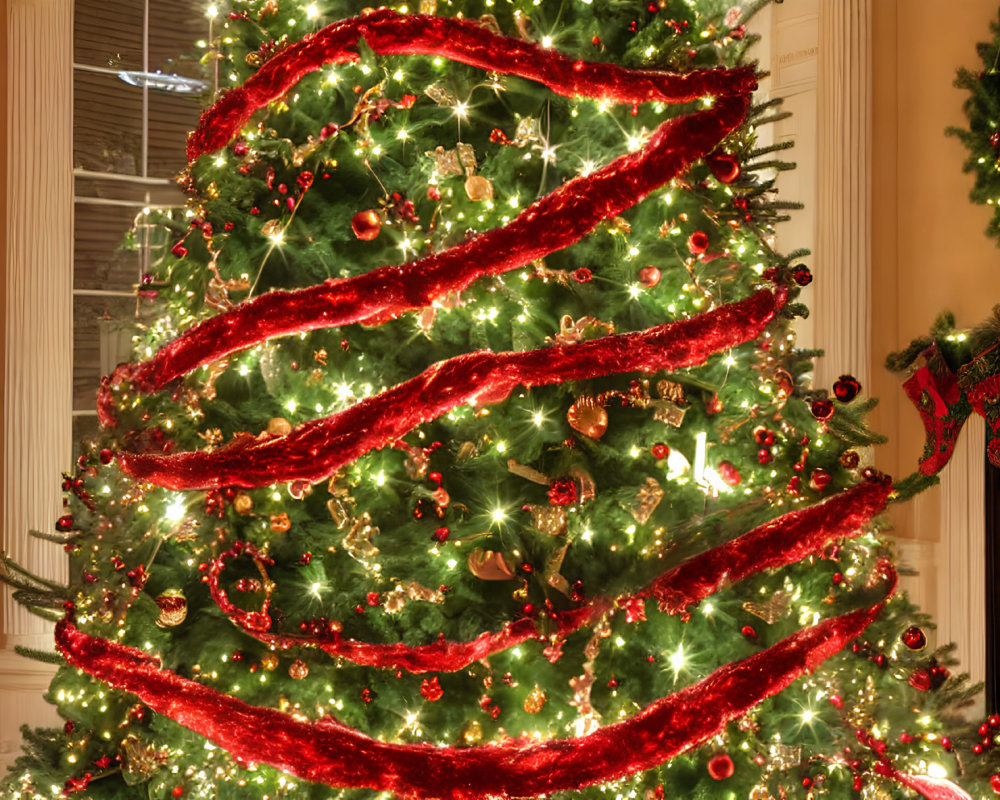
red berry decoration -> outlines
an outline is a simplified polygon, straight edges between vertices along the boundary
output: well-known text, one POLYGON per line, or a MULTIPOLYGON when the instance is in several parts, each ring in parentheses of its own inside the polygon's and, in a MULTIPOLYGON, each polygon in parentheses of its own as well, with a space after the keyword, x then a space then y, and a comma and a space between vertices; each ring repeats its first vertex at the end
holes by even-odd
POLYGON ((171 249, 171 253, 178 258, 182 258, 187 255, 187 248, 183 244, 183 242, 177 242, 171 249))
POLYGON ((697 231, 692 233, 687 242, 690 252, 694 255, 700 255, 707 251, 710 242, 708 234, 702 231, 697 231))
POLYGON ((73 529, 74 519, 72 515, 67 514, 60 517, 55 524, 56 530, 60 532, 67 532, 73 529))
POLYGON ((775 440, 775 434, 762 426, 760 426, 754 430, 755 441, 761 446, 770 446, 774 444, 775 440))
POLYGON ((996 794, 1000 794, 1000 773, 996 773, 990 777, 990 784, 993 790, 996 794))
POLYGON ((731 757, 727 754, 718 754, 710 759, 708 763, 708 772, 711 777, 716 780, 723 780, 732 776, 734 772, 734 765, 731 757))
POLYGON ((741 477, 736 467, 730 461, 724 461, 719 464, 718 469, 719 474, 722 479, 727 485, 735 487, 741 483, 741 477))
POLYGON ((926 637, 922 630, 916 626, 911 626, 902 634, 901 639, 904 644, 911 650, 919 650, 924 648, 927 642, 926 637))
POLYGON ((811 271, 803 265, 797 265, 791 269, 791 274, 792 278, 797 285, 804 287, 808 285, 812 282, 813 278, 811 271))
POLYGON ((446 527, 441 527, 436 529, 434 533, 434 538, 439 542, 445 542, 449 537, 449 529, 446 527))
POLYGON ((435 676, 429 679, 425 679, 421 682, 420 693, 424 698, 430 702, 435 702, 440 699, 444 693, 442 688, 440 687, 438 677, 435 676))
POLYGON ((811 405, 811 413, 817 420, 826 421, 832 417, 834 412, 834 407, 831 401, 823 399, 813 401, 811 405))
POLYGON ((180 785, 173 788, 171 793, 173 797, 181 797, 184 793, 184 789, 180 785))
POLYGON ((773 458, 773 455, 770 449, 766 448, 761 448, 757 454, 757 460, 760 465, 766 465, 772 462, 773 458))
POLYGON ((712 173, 718 181, 724 184, 729 184, 736 180, 742 172, 739 163, 735 157, 727 153, 717 153, 706 156, 705 161, 712 173))
POLYGON ((368 241, 374 240, 379 235, 381 228, 381 219, 375 210, 366 210, 353 215, 351 224, 353 233, 359 240, 368 241))
POLYGON ((655 266, 649 265, 640 269, 638 273, 639 282, 647 288, 653 288, 661 281, 661 271, 655 266))
POLYGON ((550 485, 548 492, 548 496, 551 504, 557 506, 562 506, 571 505, 577 501, 577 491, 575 482, 569 478, 560 478, 554 480, 550 485))
POLYGON ((586 283, 592 281, 592 273, 590 269, 583 267, 574 271, 573 276, 574 280, 579 283, 586 283))
POLYGON ((651 449, 652 455, 658 460, 667 458, 671 451, 668 445, 664 443, 655 443, 651 449))
POLYGON ((838 400, 845 403, 850 402, 857 396, 861 388, 859 382, 853 377, 849 375, 842 375, 833 385, 834 394, 838 400))
POLYGON ((757 633, 753 627, 749 625, 745 625, 741 630, 742 635, 749 641, 757 641, 757 633))

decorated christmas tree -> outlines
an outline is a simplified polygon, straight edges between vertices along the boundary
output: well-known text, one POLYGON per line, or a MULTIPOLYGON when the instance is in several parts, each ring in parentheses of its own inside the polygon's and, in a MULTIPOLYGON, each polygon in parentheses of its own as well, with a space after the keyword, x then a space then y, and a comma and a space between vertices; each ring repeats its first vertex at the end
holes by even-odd
POLYGON ((206 55, 232 85, 206 112, 188 144, 187 207, 154 219, 172 238, 140 289, 162 312, 135 335, 134 359, 106 379, 97 398, 103 429, 65 480, 69 509, 50 533, 70 553, 70 585, 56 586, 4 561, 4 575, 21 601, 56 621, 58 673, 50 689, 65 728, 26 732, 26 750, 3 785, 4 797, 371 797, 376 791, 421 798, 526 797, 571 792, 594 797, 969 797, 1000 790, 993 744, 1000 717, 964 722, 957 712, 973 691, 949 671, 948 651, 927 646, 926 621, 895 589, 895 571, 876 519, 886 506, 922 485, 919 477, 895 484, 863 461, 870 434, 857 380, 845 375, 829 390, 809 384, 813 354, 794 348, 799 290, 813 279, 801 253, 778 253, 773 229, 791 205, 775 198, 780 149, 759 136, 781 109, 753 98, 757 75, 745 62, 755 5, 703 0, 460 0, 371 10, 346 0, 299 6, 289 0, 234 2, 206 55))

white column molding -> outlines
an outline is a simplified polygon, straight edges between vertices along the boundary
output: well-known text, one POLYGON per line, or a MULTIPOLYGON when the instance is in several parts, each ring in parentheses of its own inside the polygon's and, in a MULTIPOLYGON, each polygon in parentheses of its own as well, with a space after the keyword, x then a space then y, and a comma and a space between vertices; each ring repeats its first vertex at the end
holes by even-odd
MULTIPOLYGON (((985 644, 985 420, 977 414, 972 414, 959 437, 951 459, 941 475, 941 504, 940 527, 942 534, 934 576, 937 582, 937 645, 954 642, 958 645, 955 653, 963 671, 967 671, 974 683, 984 680, 986 655, 985 644)), ((985 713, 984 696, 974 698, 973 718, 985 713)))
MULTIPOLYGON (((69 468, 71 435, 73 202, 72 149, 72 4, 61 0, 7 0, 7 229, 5 322, 3 547, 19 564, 46 577, 66 579, 61 548, 27 536, 28 528, 50 531, 61 512, 60 472, 69 468)), ((49 626, 17 605, 6 596, 2 628, 8 649, 17 643, 52 648, 49 626)))
POLYGON ((817 138, 817 228, 815 302, 816 341, 826 350, 826 357, 818 362, 814 385, 828 389, 840 374, 851 373, 866 387, 870 373, 871 304, 870 289, 871 232, 870 211, 871 202, 872 96, 871 18, 873 0, 819 0, 819 24, 817 138))

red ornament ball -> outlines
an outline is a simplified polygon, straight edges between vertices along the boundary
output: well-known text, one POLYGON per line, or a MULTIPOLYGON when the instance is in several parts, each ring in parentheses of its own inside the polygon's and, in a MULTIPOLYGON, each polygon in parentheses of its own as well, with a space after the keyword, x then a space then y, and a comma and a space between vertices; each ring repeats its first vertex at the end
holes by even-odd
POLYGON ((728 461, 724 461, 719 464, 718 469, 719 474, 722 479, 727 485, 735 487, 741 483, 741 477, 735 465, 728 461))
POLYGON ((708 234, 703 231, 697 231, 692 233, 688 240, 688 247, 690 252, 694 255, 699 255, 705 253, 709 247, 710 241, 708 234))
POLYGON ((932 687, 933 682, 930 673, 924 669, 917 669, 909 676, 908 681, 912 687, 920 691, 929 691, 932 687))
POLYGON ((661 271, 656 267, 651 264, 640 269, 638 273, 639 282, 647 288, 653 288, 661 281, 661 271))
POLYGON ((55 524, 56 530, 60 532, 67 532, 73 529, 74 519, 72 515, 68 514, 60 517, 55 524))
POLYGON ((757 641, 757 632, 753 627, 749 625, 745 625, 741 630, 742 635, 750 641, 757 641))
POLYGON ((925 647, 927 642, 926 637, 921 628, 915 626, 911 626, 902 634, 901 639, 904 644, 911 650, 919 650, 925 647))
POLYGON ((812 282, 813 278, 811 271, 804 265, 798 265, 791 268, 791 274, 792 278, 797 285, 804 287, 808 285, 812 282))
POLYGON ((775 440, 775 434, 764 427, 760 426, 754 430, 755 441, 761 446, 770 446, 774 444, 775 440))
POLYGON ((831 401, 823 399, 813 401, 811 405, 811 413, 817 420, 826 421, 832 417, 834 412, 834 407, 831 401))
POLYGON ((577 501, 577 490, 575 482, 569 478, 559 478, 552 481, 548 491, 548 496, 551 504, 557 506, 562 506, 571 505, 577 501))
POLYGON ((377 212, 373 210, 366 210, 353 215, 351 224, 353 233, 359 240, 366 241, 374 240, 380 233, 382 221, 377 212))
POLYGON ((761 448, 757 454, 757 460, 760 465, 766 465, 772 462, 773 458, 773 454, 769 448, 761 448))
POLYGON ((809 482, 810 488, 815 491, 820 492, 825 490, 832 480, 832 476, 825 470, 821 468, 815 468, 811 474, 809 482))
POLYGON ((711 777, 716 780, 723 780, 732 776, 734 772, 734 765, 730 755, 722 753, 715 756, 710 759, 708 763, 708 772, 711 777))
POLYGON ((114 454, 112 450, 108 448, 103 448, 99 454, 99 459, 102 465, 106 465, 110 464, 114 458, 114 454))
POLYGON ((667 458, 670 454, 671 450, 667 444, 661 442, 653 445, 651 449, 652 455, 658 460, 667 458))
POLYGON ((1000 772, 991 776, 990 781, 991 786, 993 790, 996 794, 1000 794, 1000 772))
POLYGON ((181 797, 184 793, 184 789, 180 785, 173 788, 171 793, 173 797, 181 797))
POLYGON ((842 375, 834 384, 833 388, 834 394, 838 400, 845 403, 850 402, 857 396, 860 391, 860 384, 853 376, 847 375, 842 375))
POLYGON ((740 165, 737 159, 733 155, 726 153, 717 153, 706 156, 705 161, 710 170, 717 180, 724 184, 729 184, 736 180, 741 173, 740 165))

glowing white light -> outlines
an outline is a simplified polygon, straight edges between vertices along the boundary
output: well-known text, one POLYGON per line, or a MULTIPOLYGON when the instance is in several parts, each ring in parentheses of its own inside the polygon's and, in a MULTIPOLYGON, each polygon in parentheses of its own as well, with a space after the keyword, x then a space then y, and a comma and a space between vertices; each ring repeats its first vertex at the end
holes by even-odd
POLYGON ((693 470, 694 481, 700 485, 706 485, 705 473, 707 446, 707 433, 703 431, 695 435, 696 447, 695 460, 693 470))
POLYGON ((289 413, 295 413, 297 407, 297 403, 294 399, 290 399, 290 400, 286 402, 285 407, 289 413))
POLYGON ((306 16, 309 20, 316 19, 319 15, 319 10, 316 4, 314 3, 308 5, 305 9, 306 16))
POLYGON ((211 19, 215 19, 218 15, 218 10, 215 4, 210 4, 206 9, 205 16, 211 19))
POLYGON ((538 427, 542 426, 544 418, 542 412, 539 411, 534 413, 533 418, 534 424, 538 427))
POLYGON ((455 104, 455 113, 459 118, 464 119, 467 117, 468 107, 465 102, 460 101, 455 104))
POLYGON ((669 662, 674 671, 676 677, 686 664, 686 657, 684 651, 683 644, 679 644, 677 650, 672 653, 669 657, 669 662))
POLYGON ((506 443, 501 441, 497 443, 496 448, 498 453, 504 453, 506 449, 506 443))
POLYGON ((552 36, 543 36, 542 41, 542 47, 547 48, 551 47, 553 43, 552 36))
POLYGON ((408 137, 406 130, 401 128, 397 133, 396 138, 400 140, 406 140, 408 137))
POLYGON ((492 518, 493 522, 499 523, 503 521, 505 517, 503 510, 499 508, 495 508, 492 513, 492 518))
POLYGON ((310 592, 318 598, 321 594, 322 584, 319 582, 313 582, 310 586, 310 592))
POLYGON ((802 714, 802 718, 803 722, 807 724, 811 722, 815 716, 815 713, 810 709, 806 709, 802 714))
POLYGON ((690 469, 690 464, 686 458, 676 449, 672 449, 667 458, 667 464, 668 468, 667 479, 673 479, 678 478, 690 469))
POLYGON ((449 559, 446 563, 449 568, 453 569, 457 566, 458 562, 454 559, 449 559))
POLYGON ((383 470, 380 470, 375 477, 375 482, 377 486, 383 486, 385 483, 385 475, 383 470))
POLYGON ((634 299, 639 297, 642 293, 642 287, 638 284, 632 284, 628 289, 630 296, 634 299))
POLYGON ((171 522, 178 522, 184 518, 186 511, 186 504, 183 497, 177 497, 167 507, 164 515, 167 520, 171 522))
POLYGON ((936 778, 945 778, 948 774, 947 770, 942 765, 935 763, 930 763, 927 767, 927 772, 929 776, 936 778))

